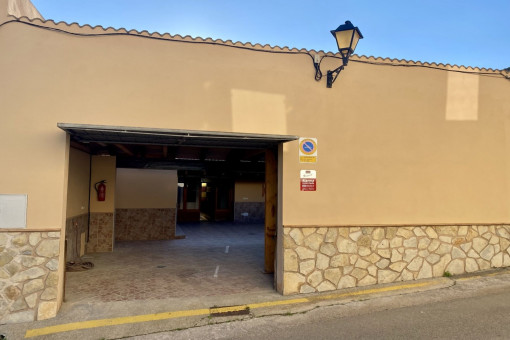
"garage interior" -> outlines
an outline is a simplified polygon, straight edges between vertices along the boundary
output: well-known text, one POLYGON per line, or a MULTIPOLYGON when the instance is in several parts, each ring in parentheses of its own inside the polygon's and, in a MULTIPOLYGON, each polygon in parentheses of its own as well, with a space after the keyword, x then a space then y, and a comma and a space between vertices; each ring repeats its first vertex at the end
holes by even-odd
MULTIPOLYGON (((276 240, 277 170, 278 145, 298 138, 293 136, 248 134, 179 130, 116 127, 58 123, 58 126, 70 135, 70 147, 90 155, 92 168, 92 158, 114 156, 118 182, 122 173, 132 171, 173 171, 176 175, 174 233, 165 239, 151 239, 150 232, 151 226, 145 226, 143 239, 128 239, 117 236, 117 224, 123 220, 115 212, 112 251, 87 251, 83 245, 70 245, 77 236, 66 237, 66 262, 75 254, 84 253, 77 261, 93 262, 94 268, 88 270, 70 271, 66 273, 65 302, 104 302, 220 295, 273 290, 276 240), (259 197, 258 202, 243 206, 243 189, 259 197)), ((88 242, 93 218, 89 205, 86 238, 88 242)), ((115 195, 117 203, 122 192, 119 187, 115 195)), ((90 202, 96 199, 91 189, 90 202)), ((91 177, 89 187, 96 185, 91 177)))

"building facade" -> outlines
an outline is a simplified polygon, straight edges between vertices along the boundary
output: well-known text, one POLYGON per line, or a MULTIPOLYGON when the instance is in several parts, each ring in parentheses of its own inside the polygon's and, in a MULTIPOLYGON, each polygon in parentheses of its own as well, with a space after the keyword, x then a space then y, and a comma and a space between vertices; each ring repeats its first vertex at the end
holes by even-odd
MULTIPOLYGON (((504 71, 355 56, 330 89, 326 88, 325 79, 315 81, 314 57, 319 55, 322 73, 339 66, 338 54, 312 51, 99 27, 44 20, 28 1, 0 0, 0 158, 0 298, 1 322, 40 320, 55 316, 63 300, 65 260, 91 252, 113 250, 115 222, 124 232, 117 237, 147 239, 175 237, 176 210, 186 210, 193 217, 193 200, 189 198, 179 207, 178 182, 189 197, 202 194, 185 183, 194 183, 190 174, 180 176, 191 156, 172 156, 173 168, 142 172, 136 162, 137 150, 130 144, 154 144, 167 159, 178 138, 188 154, 206 145, 219 154, 222 149, 247 151, 235 159, 249 157, 262 164, 264 177, 234 179, 228 186, 240 192, 257 192, 264 182, 265 196, 254 194, 244 205, 260 214, 261 202, 265 202, 266 231, 275 244, 266 246, 266 262, 274 266, 276 289, 283 294, 311 293, 359 286, 442 276, 445 272, 460 274, 510 265, 510 74, 504 71), (122 225, 136 218, 172 220, 173 229, 150 230, 122 225), (130 191, 133 178, 162 195, 168 192, 176 198, 168 201, 130 191), (106 201, 95 200, 96 185, 106 179, 106 201), (308 175, 315 173, 312 187, 303 186, 308 175), (158 182, 175 183, 171 188, 158 187, 158 182), (306 142, 312 142, 311 156, 307 155, 306 142)), ((218 219, 236 214, 218 199, 211 211, 218 219)), ((218 195, 235 202, 239 194, 217 188, 218 195)), ((225 188, 227 184, 210 183, 210 187, 225 188)), ((138 157, 150 161, 150 152, 138 157)))

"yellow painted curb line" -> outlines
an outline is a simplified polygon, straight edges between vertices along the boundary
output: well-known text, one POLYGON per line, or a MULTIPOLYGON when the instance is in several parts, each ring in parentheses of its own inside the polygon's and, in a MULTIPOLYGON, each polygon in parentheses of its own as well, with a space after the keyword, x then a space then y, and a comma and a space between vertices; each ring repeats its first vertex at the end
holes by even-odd
POLYGON ((95 320, 71 323, 53 326, 30 330, 26 331, 25 338, 71 331, 109 326, 146 322, 191 316, 209 315, 210 311, 209 309, 197 309, 199 310, 194 310, 170 312, 134 316, 95 320))
POLYGON ((35 329, 27 330, 25 336, 27 338, 64 332, 102 327, 146 322, 172 319, 193 316, 197 316, 210 315, 211 312, 218 313, 234 312, 244 310, 247 308, 253 309, 276 306, 297 304, 342 298, 352 296, 357 296, 414 288, 423 287, 438 283, 440 282, 437 280, 433 281, 395 286, 391 286, 364 290, 355 292, 333 294, 322 296, 315 296, 286 300, 281 300, 226 307, 219 307, 204 309, 189 310, 151 314, 105 319, 94 320, 64 324, 35 329))
POLYGON ((479 275, 475 275, 467 277, 461 278, 457 278, 456 281, 468 281, 481 278, 487 277, 491 277, 500 275, 504 274, 508 274, 508 272, 495 272, 491 273, 483 274, 479 275))
POLYGON ((395 286, 391 286, 378 288, 368 289, 360 291, 354 292, 333 294, 322 296, 317 296, 308 298, 312 301, 321 300, 326 300, 342 298, 352 296, 356 296, 372 294, 377 293, 387 292, 404 289, 407 289, 423 287, 441 282, 438 280, 433 281, 425 282, 395 286))

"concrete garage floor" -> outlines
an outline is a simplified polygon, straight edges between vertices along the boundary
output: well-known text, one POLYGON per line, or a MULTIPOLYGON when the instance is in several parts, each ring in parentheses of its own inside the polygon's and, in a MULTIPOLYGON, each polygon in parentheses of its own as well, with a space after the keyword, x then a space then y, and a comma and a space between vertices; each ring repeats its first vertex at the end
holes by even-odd
POLYGON ((70 304, 79 303, 100 303, 118 301, 153 300, 176 298, 227 295, 242 293, 273 293, 273 274, 263 274, 264 262, 264 226, 227 223, 214 223, 204 222, 193 224, 183 224, 179 227, 185 235, 185 239, 161 241, 138 241, 116 242, 113 253, 99 253, 87 254, 85 260, 94 263, 95 267, 90 270, 78 272, 67 272, 65 292, 65 302, 70 304))

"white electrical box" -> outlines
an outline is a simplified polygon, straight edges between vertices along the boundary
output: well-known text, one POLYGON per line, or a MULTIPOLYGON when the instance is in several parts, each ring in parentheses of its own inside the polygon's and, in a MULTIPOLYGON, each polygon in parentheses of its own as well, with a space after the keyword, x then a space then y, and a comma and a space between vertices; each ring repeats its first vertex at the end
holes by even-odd
POLYGON ((26 228, 27 204, 27 195, 23 194, 18 195, 14 194, 0 194, 0 229, 22 229, 26 228))

